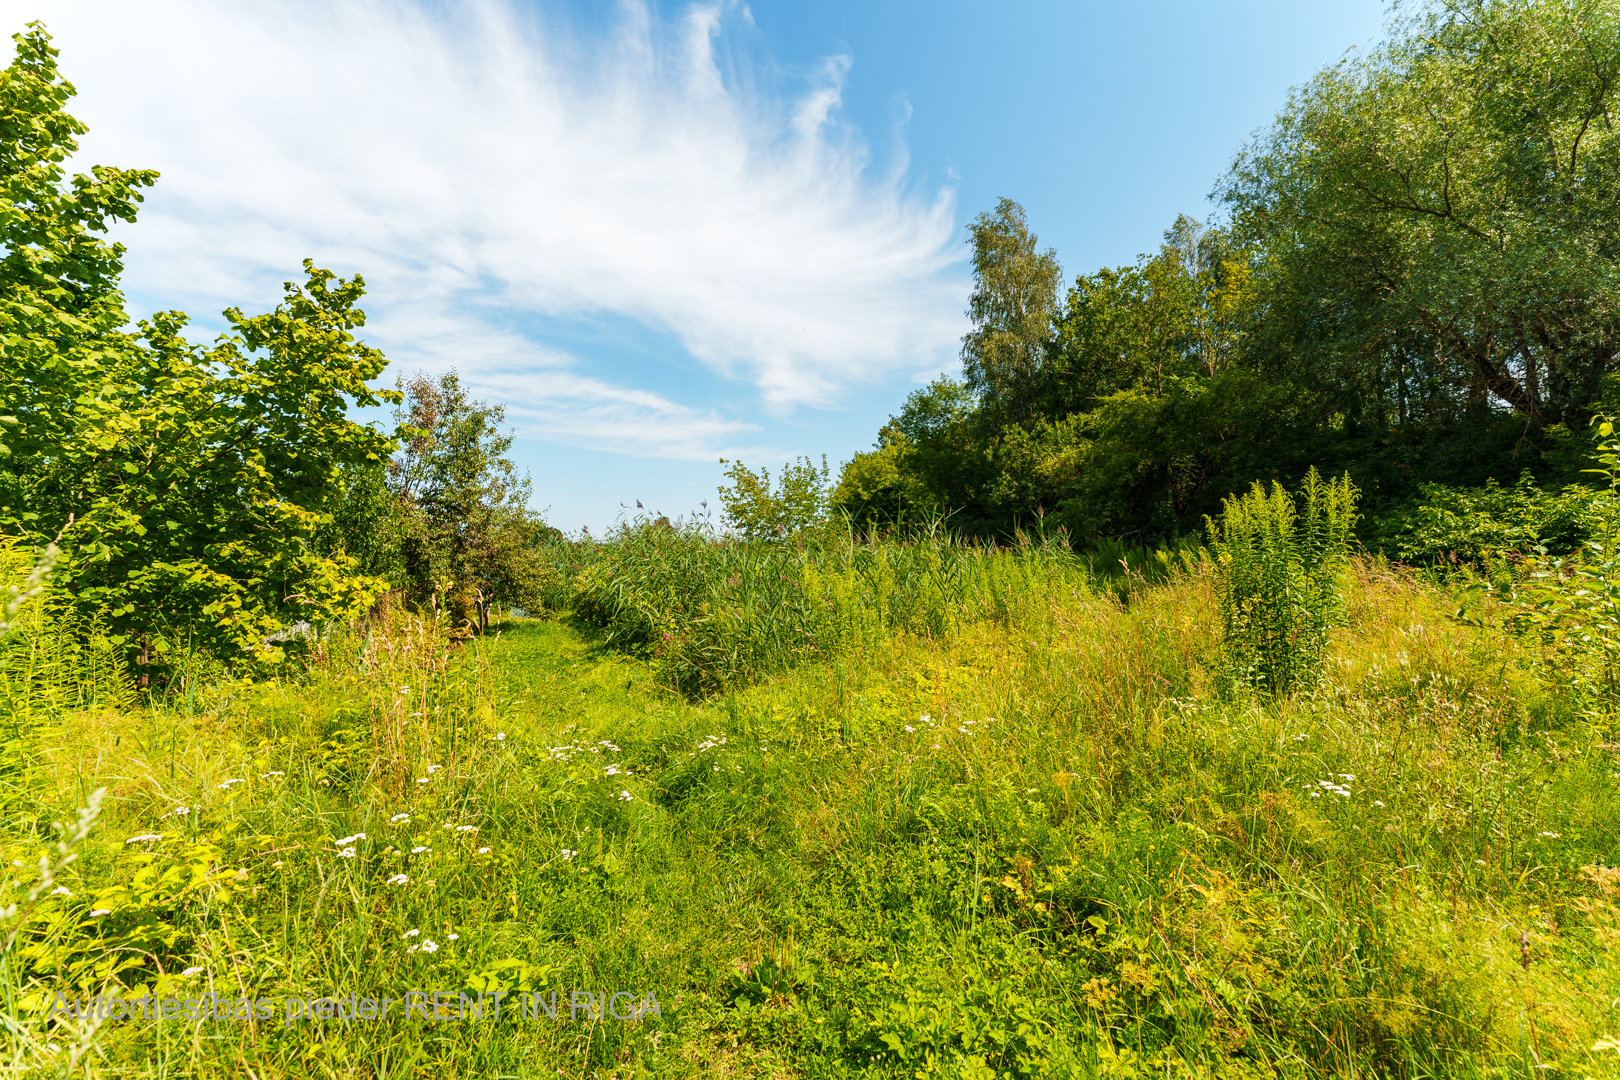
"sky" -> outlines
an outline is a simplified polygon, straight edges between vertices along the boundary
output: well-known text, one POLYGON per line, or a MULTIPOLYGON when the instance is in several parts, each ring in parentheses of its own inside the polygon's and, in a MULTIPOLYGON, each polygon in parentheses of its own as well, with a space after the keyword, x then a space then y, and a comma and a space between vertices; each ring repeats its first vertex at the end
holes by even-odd
POLYGON ((454 369, 479 398, 506 405, 515 460, 532 475, 535 508, 564 531, 602 533, 641 504, 672 516, 715 511, 723 458, 771 468, 802 454, 837 465, 866 448, 911 391, 958 366, 970 281, 964 225, 1003 196, 1021 201, 1043 245, 1055 248, 1069 278, 1152 251, 1178 213, 1210 219, 1209 193, 1236 150, 1286 103, 1290 86, 1381 36, 1386 10, 1369 0, 1166 0, 1145 3, 786 0, 700 4, 547 0, 287 0, 273 5, 222 0, 0 0, 9 27, 43 19, 78 94, 69 109, 90 127, 73 167, 102 163, 161 171, 136 223, 113 230, 128 249, 124 287, 133 315, 178 308, 191 314, 199 341, 222 330, 222 309, 270 310, 305 259, 367 283, 365 339, 390 357, 385 379, 454 369))

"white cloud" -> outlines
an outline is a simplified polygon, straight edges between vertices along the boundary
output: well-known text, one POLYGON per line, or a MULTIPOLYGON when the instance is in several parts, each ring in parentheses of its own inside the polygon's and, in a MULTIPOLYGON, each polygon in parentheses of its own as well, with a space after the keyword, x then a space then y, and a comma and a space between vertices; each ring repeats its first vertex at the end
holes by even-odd
POLYGON ((131 294, 197 312, 269 296, 305 257, 368 278, 369 337, 404 366, 458 367, 472 384, 500 388, 514 415, 540 424, 540 437, 649 455, 707 458, 753 425, 616 382, 547 343, 547 321, 626 317, 675 338, 705 367, 753 385, 769 410, 834 404, 853 387, 946 362, 961 331, 962 285, 952 192, 908 194, 904 166, 877 177, 860 138, 835 120, 849 57, 831 56, 786 100, 752 88, 773 81, 719 68, 716 48, 749 27, 746 7, 694 6, 664 26, 636 3, 623 6, 614 32, 591 41, 544 29, 538 14, 487 0, 424 8, 382 0, 299 0, 271 5, 200 0, 78 1, 27 5, 0 0, 10 24, 41 16, 56 37, 65 74, 81 91, 71 108, 92 127, 84 155, 98 162, 160 169, 164 175, 127 242, 131 294))

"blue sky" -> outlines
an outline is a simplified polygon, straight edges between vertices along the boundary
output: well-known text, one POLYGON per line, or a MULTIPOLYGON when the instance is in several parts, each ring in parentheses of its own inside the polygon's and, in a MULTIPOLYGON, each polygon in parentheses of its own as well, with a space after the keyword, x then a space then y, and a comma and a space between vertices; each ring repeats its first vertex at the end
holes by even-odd
POLYGON ((78 162, 159 168, 163 176, 136 225, 118 231, 130 250, 125 289, 136 312, 181 307, 209 334, 225 306, 267 309, 304 258, 368 278, 368 336, 401 371, 458 369, 485 399, 505 401, 538 506, 560 528, 601 532, 637 501, 675 516, 713 499, 721 455, 772 466, 801 453, 842 461, 866 446, 910 390, 955 365, 969 285, 963 224, 1003 195, 1020 201, 1070 277, 1150 251, 1178 213, 1208 216, 1207 194, 1238 146, 1285 103, 1289 87, 1381 33, 1385 10, 1374 2, 987 3, 758 0, 750 4, 353 0, 307 2, 0 0, 10 25, 44 18, 80 95, 72 109, 91 126, 78 162))

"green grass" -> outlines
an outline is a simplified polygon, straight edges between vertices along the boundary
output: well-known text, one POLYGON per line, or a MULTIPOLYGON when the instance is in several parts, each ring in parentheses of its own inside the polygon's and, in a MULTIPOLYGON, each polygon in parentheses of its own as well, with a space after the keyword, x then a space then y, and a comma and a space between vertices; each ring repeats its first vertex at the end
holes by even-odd
POLYGON ((497 638, 452 651, 433 626, 401 617, 333 641, 307 677, 256 687, 218 681, 166 704, 68 709, 34 729, 6 805, 8 859, 36 860, 43 837, 99 784, 110 788, 108 810, 52 898, 6 960, 15 1070, 57 1075, 76 1046, 78 1074, 144 1076, 1596 1076, 1620 1076, 1620 1050, 1593 1050, 1620 1021, 1620 740, 1535 676, 1535 658, 1502 632, 1456 619, 1453 597, 1370 561, 1355 566, 1322 687, 1274 706, 1218 692, 1219 622, 1208 577, 1177 570, 1160 583, 1092 588, 1071 566, 1003 552, 974 554, 977 586, 938 602, 950 617, 931 626, 883 626, 836 649, 804 650, 766 674, 728 679, 710 696, 671 692, 667 664, 611 649, 588 620, 508 620, 497 638), (273 998, 515 988, 570 990, 654 992, 662 1017, 566 1022, 506 1015, 462 1022, 382 1021, 107 1021, 87 1039, 56 1029, 57 1054, 38 1050, 42 1010, 55 990, 102 992, 273 998), (364 831, 348 859, 331 842, 364 831))

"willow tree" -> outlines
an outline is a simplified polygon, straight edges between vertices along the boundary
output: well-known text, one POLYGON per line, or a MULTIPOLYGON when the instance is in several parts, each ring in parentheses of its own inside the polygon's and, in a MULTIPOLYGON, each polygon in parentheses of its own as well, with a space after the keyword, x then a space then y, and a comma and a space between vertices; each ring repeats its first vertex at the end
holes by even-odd
POLYGON ((1419 8, 1395 23, 1388 43, 1364 56, 1342 60, 1296 91, 1272 126, 1240 154, 1221 188, 1240 238, 1259 245, 1266 334, 1256 350, 1294 375, 1337 386, 1349 412, 1399 422, 1417 409, 1513 409, 1532 424, 1585 421, 1620 345, 1620 0, 1457 0, 1419 8))

